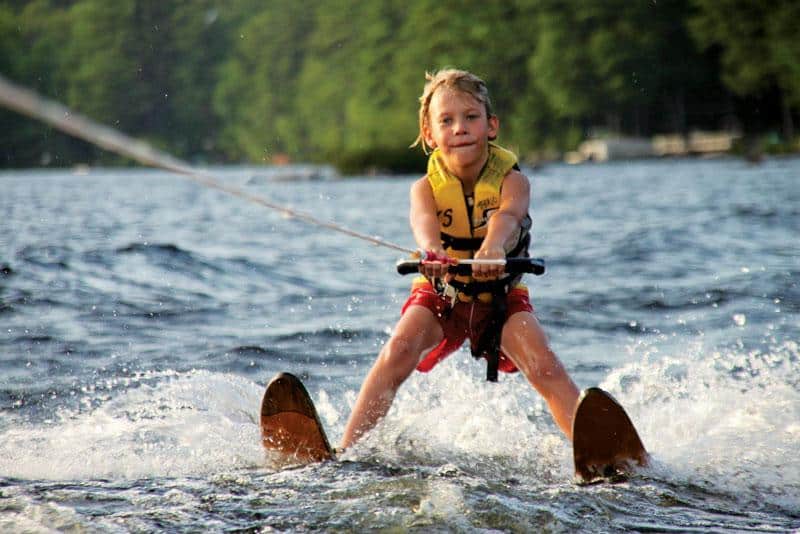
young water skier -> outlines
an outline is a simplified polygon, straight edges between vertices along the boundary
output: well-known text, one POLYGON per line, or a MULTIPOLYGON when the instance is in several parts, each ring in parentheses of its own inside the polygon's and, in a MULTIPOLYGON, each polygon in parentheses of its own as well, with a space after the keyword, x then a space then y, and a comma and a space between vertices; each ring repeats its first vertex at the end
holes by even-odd
POLYGON ((536 390, 544 397, 560 430, 571 440, 573 415, 580 392, 551 348, 530 304, 527 289, 518 284, 519 279, 505 274, 502 265, 474 265, 471 277, 455 277, 447 273, 448 265, 455 258, 499 259, 528 255, 530 186, 527 178, 518 170, 516 155, 492 143, 499 131, 499 118, 493 113, 487 87, 479 77, 465 71, 450 69, 427 75, 419 111, 420 133, 414 145, 421 144, 426 153, 431 149, 427 174, 411 186, 410 226, 418 246, 427 252, 419 270, 423 276, 414 282, 410 296, 402 309, 402 317, 365 378, 344 433, 341 447, 348 448, 373 428, 387 413, 399 387, 415 369, 426 372, 470 338, 473 355, 487 358, 490 380, 497 371, 512 372, 520 370, 536 390))

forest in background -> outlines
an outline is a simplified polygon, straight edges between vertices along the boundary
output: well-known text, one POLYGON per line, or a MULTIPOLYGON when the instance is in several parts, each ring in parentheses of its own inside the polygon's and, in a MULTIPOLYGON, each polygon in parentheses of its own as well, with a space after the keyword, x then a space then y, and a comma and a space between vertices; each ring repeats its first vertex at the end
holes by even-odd
MULTIPOLYGON (((346 172, 374 169, 401 171, 420 170, 423 160, 421 151, 407 148, 417 134, 417 109, 425 72, 449 66, 471 70, 487 81, 501 124, 500 141, 530 162, 574 149, 583 139, 606 136, 647 136, 705 130, 736 131, 769 150, 797 150, 795 127, 800 111, 800 0, 508 0, 501 2, 466 0, 311 1, 307 0, 0 0, 0 74, 80 112, 194 163, 269 163, 283 160, 332 163, 346 172)), ((9 111, 0 109, 0 167, 62 166, 83 163, 124 164, 123 160, 9 111)))

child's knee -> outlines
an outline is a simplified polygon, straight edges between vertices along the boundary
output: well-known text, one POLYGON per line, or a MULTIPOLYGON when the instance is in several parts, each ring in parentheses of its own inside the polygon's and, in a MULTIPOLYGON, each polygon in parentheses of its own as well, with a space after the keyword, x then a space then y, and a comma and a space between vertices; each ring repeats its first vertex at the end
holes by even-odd
POLYGON ((564 369, 557 357, 545 342, 534 349, 532 351, 530 347, 526 350, 518 352, 512 359, 520 370, 538 387, 540 385, 545 385, 552 380, 560 380, 564 373, 564 369))
POLYGON ((536 376, 542 381, 557 380, 561 380, 564 373, 564 369, 562 365, 555 355, 550 350, 542 352, 544 353, 537 355, 534 367, 536 376))

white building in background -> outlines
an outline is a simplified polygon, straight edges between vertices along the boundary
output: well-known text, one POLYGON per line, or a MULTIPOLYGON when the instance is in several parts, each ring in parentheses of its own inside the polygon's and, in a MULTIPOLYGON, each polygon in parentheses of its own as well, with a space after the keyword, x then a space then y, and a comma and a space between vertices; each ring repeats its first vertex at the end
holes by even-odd
POLYGON ((679 135, 662 135, 656 136, 651 139, 643 138, 615 138, 587 140, 580 144, 577 151, 566 153, 565 158, 566 163, 580 163, 589 161, 600 162, 606 161, 655 157, 721 154, 731 151, 736 140, 740 138, 740 134, 728 132, 712 132, 694 131, 687 136, 679 135))

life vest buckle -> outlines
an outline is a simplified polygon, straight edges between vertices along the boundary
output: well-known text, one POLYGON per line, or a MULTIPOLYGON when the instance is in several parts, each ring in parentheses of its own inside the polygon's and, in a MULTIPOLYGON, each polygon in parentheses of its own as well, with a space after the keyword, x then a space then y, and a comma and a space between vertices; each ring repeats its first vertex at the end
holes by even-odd
POLYGON ((441 295, 449 301, 450 309, 454 308, 458 300, 458 290, 453 286, 446 282, 444 282, 442 289, 441 295))

